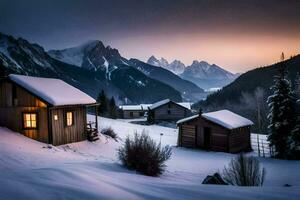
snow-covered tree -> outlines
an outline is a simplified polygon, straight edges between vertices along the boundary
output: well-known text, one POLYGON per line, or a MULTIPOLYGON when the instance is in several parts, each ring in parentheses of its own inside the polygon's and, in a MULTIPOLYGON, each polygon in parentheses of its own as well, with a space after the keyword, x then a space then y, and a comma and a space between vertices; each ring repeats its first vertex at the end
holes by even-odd
POLYGON ((296 104, 296 99, 290 83, 286 78, 286 74, 285 69, 284 62, 282 62, 282 65, 279 70, 279 74, 275 78, 275 83, 272 89, 274 94, 268 97, 268 103, 270 110, 268 117, 270 122, 268 139, 270 142, 270 146, 275 146, 275 157, 280 158, 288 158, 291 142, 291 135, 296 125, 296 110, 295 112, 296 104))

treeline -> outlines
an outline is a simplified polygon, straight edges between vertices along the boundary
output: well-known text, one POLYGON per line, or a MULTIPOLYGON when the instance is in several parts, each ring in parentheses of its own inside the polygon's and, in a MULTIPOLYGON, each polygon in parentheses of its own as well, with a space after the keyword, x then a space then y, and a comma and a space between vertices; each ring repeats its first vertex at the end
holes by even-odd
POLYGON ((98 107, 98 113, 100 116, 107 117, 111 118, 116 119, 118 115, 118 109, 116 105, 116 103, 114 97, 108 98, 105 93, 102 89, 97 98, 97 102, 101 104, 98 107))
MULTIPOLYGON (((228 109, 252 120, 255 124, 252 130, 255 132, 259 132, 259 130, 266 134, 268 130, 268 122, 267 115, 269 111, 267 101, 268 97, 272 94, 271 88, 273 84, 273 77, 277 74, 282 62, 280 62, 270 66, 258 68, 247 72, 243 74, 233 82, 219 91, 208 96, 206 100, 197 103, 193 105, 193 108, 197 110, 201 107, 205 112, 209 111, 213 111, 221 109, 228 109)), ((299 55, 284 61, 287 72, 286 78, 291 82, 291 87, 297 94, 299 100, 299 94, 297 92, 297 80, 300 78, 296 75, 300 73, 300 57, 299 55)))

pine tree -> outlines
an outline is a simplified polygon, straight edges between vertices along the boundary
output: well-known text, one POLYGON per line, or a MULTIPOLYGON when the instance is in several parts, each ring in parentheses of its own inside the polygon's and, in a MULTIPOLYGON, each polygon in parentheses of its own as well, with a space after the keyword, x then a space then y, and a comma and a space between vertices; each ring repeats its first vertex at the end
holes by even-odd
POLYGON ((100 102, 100 106, 98 108, 98 113, 103 115, 105 116, 107 115, 108 107, 108 100, 104 91, 105 90, 101 90, 101 91, 98 96, 97 101, 99 104, 100 102))
POLYGON ((114 119, 117 118, 117 108, 116 106, 114 97, 112 97, 109 102, 109 116, 114 119))
POLYGON ((296 125, 290 137, 289 136, 289 141, 288 141, 290 146, 289 157, 291 159, 300 159, 300 74, 298 73, 295 80, 295 93, 296 97, 298 100, 296 104, 296 110, 297 120, 296 125))
POLYGON ((270 141, 270 146, 275 146, 275 157, 280 158, 287 158, 290 147, 290 137, 295 127, 296 123, 296 115, 295 111, 296 105, 296 101, 295 96, 291 88, 290 82, 286 79, 286 75, 284 63, 282 61, 282 65, 279 70, 279 74, 275 78, 275 83, 272 89, 274 94, 268 97, 268 103, 270 110, 268 117, 270 121, 270 125, 268 126, 269 130, 268 140, 270 141))

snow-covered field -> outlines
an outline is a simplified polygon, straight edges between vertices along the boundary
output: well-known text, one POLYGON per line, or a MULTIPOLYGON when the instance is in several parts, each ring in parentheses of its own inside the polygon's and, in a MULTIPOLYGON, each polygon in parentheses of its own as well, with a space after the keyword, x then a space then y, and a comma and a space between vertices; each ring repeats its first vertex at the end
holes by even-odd
POLYGON ((119 199, 247 199, 300 199, 300 161, 287 161, 268 158, 259 158, 267 172, 265 183, 263 187, 242 187, 207 185, 201 185, 202 180, 208 175, 221 170, 234 155, 224 153, 210 152, 175 147, 177 140, 177 130, 159 126, 145 126, 129 123, 125 121, 100 118, 100 128, 111 127, 116 131, 121 139, 118 143, 101 135, 99 142, 91 143, 86 141, 55 147, 32 140, 0 126, 0 199, 119 199), (174 145, 172 157, 167 163, 167 170, 161 177, 147 177, 125 169, 121 166, 117 158, 116 151, 126 136, 131 135, 136 131, 140 133, 144 130, 154 139, 165 145, 174 145), (289 184, 293 187, 283 187, 284 184, 289 184))

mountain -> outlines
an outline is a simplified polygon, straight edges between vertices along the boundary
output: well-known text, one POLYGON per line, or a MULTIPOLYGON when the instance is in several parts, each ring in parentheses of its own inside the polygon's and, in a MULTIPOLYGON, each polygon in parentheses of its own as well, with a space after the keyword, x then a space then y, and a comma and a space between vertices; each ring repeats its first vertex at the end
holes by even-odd
POLYGON ((152 103, 161 99, 170 98, 178 102, 182 100, 180 92, 168 85, 159 81, 153 79, 126 63, 126 59, 121 56, 117 50, 108 46, 106 47, 99 41, 92 41, 78 47, 61 50, 50 51, 49 54, 39 45, 30 43, 22 38, 17 38, 0 33, 0 64, 1 72, 22 74, 36 76, 59 78, 80 89, 92 96, 96 98, 99 92, 103 89, 111 96, 116 97, 117 101, 121 102, 136 103, 152 103), (152 91, 150 93, 145 91, 152 91))
POLYGON ((232 73, 214 64, 210 64, 204 61, 193 61, 192 65, 186 67, 184 71, 180 76, 184 79, 191 81, 198 85, 198 86, 206 89, 215 88, 220 88, 228 84, 234 80, 238 75, 232 73))
POLYGON ((166 59, 162 58, 159 60, 153 56, 152 56, 148 59, 147 64, 149 64, 155 66, 164 68, 172 72, 177 75, 183 73, 185 66, 182 62, 178 60, 174 60, 173 62, 169 63, 166 59))
MULTIPOLYGON (((273 81, 274 77, 278 72, 279 66, 283 64, 281 62, 268 66, 254 69, 247 72, 241 75, 234 81, 217 92, 209 95, 205 101, 201 101, 194 105, 194 108, 199 109, 200 107, 207 111, 211 111, 221 109, 229 109, 242 115, 250 119, 257 124, 256 112, 257 108, 257 103, 258 99, 261 106, 262 113, 263 127, 265 132, 267 128, 267 115, 268 111, 267 100, 268 96, 272 93, 271 89, 270 89, 274 82, 273 81)), ((296 74, 300 74, 300 55, 288 59, 283 63, 286 64, 286 69, 288 73, 287 79, 291 80, 293 84, 296 78, 296 74)), ((256 125, 253 129, 257 131, 256 125)))
POLYGON ((170 71, 184 79, 194 83, 200 87, 209 90, 213 88, 221 88, 226 85, 233 81, 239 74, 234 74, 214 64, 210 64, 204 61, 193 61, 192 65, 186 67, 182 62, 178 60, 174 60, 173 62, 169 63, 166 59, 162 58, 158 60, 156 57, 152 56, 148 59, 147 63, 154 66, 161 67, 170 71))
POLYGON ((129 64, 142 72, 146 75, 156 80, 158 80, 164 83, 169 85, 179 91, 184 99, 187 101, 192 101, 194 102, 202 98, 202 96, 204 92, 204 90, 200 88, 192 82, 185 80, 182 79, 178 76, 166 69, 148 64, 137 59, 129 59, 129 64))

